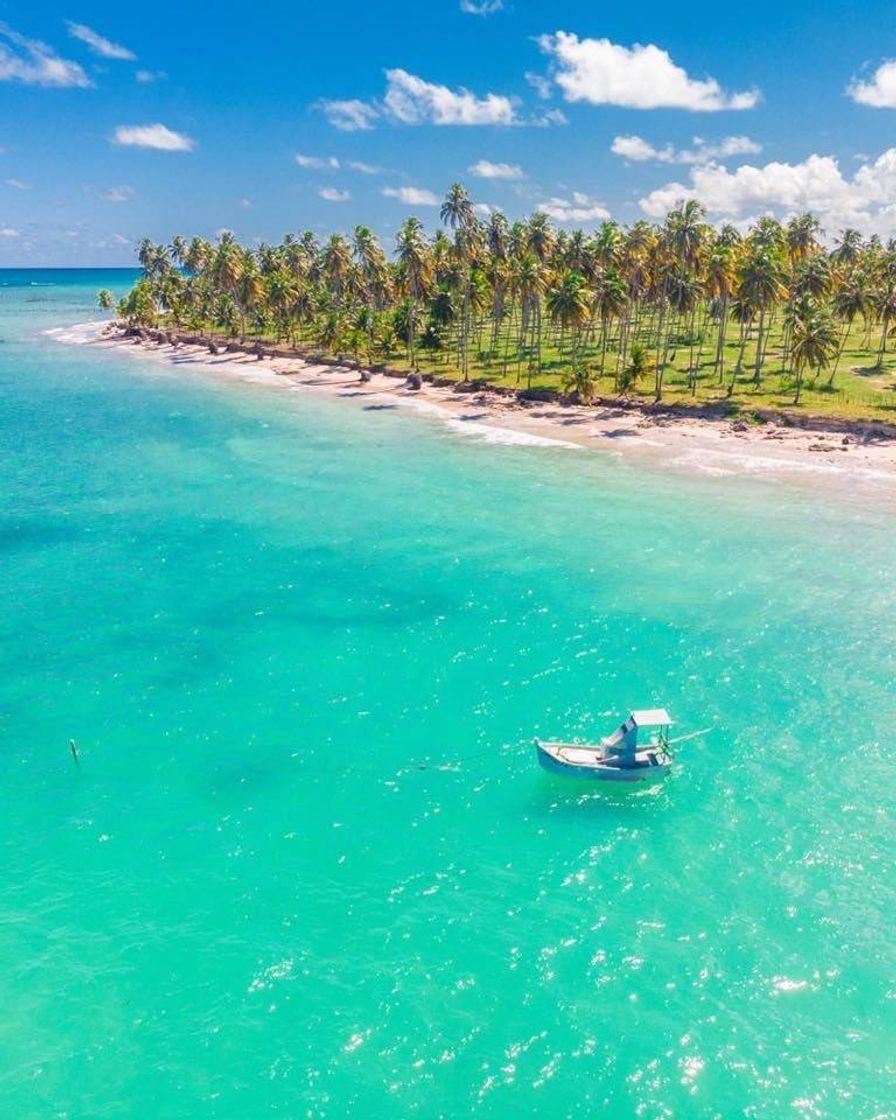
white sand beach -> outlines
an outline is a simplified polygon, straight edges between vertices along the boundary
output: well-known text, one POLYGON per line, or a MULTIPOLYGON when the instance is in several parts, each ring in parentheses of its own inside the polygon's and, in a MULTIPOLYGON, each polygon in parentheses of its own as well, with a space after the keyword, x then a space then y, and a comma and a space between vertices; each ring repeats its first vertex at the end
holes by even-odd
POLYGON ((276 388, 333 395, 352 400, 381 401, 428 415, 463 435, 494 443, 538 445, 572 450, 591 449, 622 455, 636 455, 664 469, 698 472, 715 477, 747 476, 867 490, 896 503, 896 441, 864 438, 858 435, 802 429, 773 423, 759 424, 671 416, 627 407, 562 405, 557 403, 523 402, 491 391, 461 392, 449 386, 426 383, 417 391, 396 377, 374 372, 363 382, 357 369, 334 365, 315 364, 302 358, 264 357, 238 352, 210 354, 207 346, 144 341, 125 336, 107 321, 93 321, 47 332, 59 342, 102 347, 222 377, 235 377, 276 388))

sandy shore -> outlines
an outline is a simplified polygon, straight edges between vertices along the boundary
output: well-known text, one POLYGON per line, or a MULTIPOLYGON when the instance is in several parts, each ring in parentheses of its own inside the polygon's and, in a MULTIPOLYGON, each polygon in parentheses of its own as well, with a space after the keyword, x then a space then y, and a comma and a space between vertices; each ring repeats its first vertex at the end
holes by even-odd
POLYGON ((859 486, 896 505, 896 441, 867 439, 859 436, 799 429, 772 423, 759 425, 671 416, 618 407, 587 407, 527 402, 489 392, 468 393, 426 383, 416 391, 397 378, 375 372, 363 383, 357 370, 333 365, 320 365, 298 358, 267 357, 259 361, 254 355, 232 352, 212 356, 206 346, 145 342, 125 337, 103 322, 92 322, 46 332, 60 342, 118 349, 139 358, 151 357, 175 366, 264 383, 277 387, 405 407, 429 415, 466 435, 491 442, 563 447, 572 450, 588 448, 621 455, 637 455, 657 466, 720 477, 755 476, 774 481, 797 481, 849 489, 859 486))

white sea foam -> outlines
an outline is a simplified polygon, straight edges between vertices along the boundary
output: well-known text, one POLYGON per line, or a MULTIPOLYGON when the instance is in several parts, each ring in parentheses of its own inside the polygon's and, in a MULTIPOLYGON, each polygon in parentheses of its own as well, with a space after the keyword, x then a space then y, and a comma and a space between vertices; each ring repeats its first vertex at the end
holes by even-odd
POLYGON ((483 422, 479 420, 456 415, 453 411, 445 407, 423 399, 405 397, 399 398, 398 403, 419 412, 431 415, 442 420, 451 430, 482 442, 499 445, 511 445, 541 447, 559 447, 576 450, 582 450, 580 445, 564 440, 483 422))
POLYGON ((102 331, 109 323, 105 320, 93 320, 64 327, 48 329, 43 333, 57 341, 75 345, 85 345, 95 343, 102 339, 102 331))
POLYGON ((817 475, 860 477, 875 481, 892 481, 892 473, 868 467, 857 466, 845 453, 841 461, 833 462, 820 458, 820 453, 810 454, 804 453, 798 457, 784 455, 778 456, 764 455, 759 452, 747 451, 730 452, 721 450, 693 448, 677 456, 672 460, 673 465, 682 466, 716 476, 750 474, 768 477, 792 472, 810 476, 817 475))

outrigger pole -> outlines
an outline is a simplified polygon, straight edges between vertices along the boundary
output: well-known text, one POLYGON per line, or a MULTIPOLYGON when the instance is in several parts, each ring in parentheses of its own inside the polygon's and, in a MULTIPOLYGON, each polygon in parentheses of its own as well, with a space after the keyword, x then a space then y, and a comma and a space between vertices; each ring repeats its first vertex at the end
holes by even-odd
POLYGON ((680 743, 697 737, 706 734, 714 729, 714 727, 710 727, 682 736, 666 740, 666 746, 670 746, 674 744, 680 743))

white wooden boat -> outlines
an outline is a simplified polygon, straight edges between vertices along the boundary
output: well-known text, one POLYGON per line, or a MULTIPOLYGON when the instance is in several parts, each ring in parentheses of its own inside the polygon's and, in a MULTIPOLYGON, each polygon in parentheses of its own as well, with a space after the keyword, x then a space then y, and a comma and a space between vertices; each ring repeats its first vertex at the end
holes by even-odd
POLYGON ((660 780, 668 774, 673 762, 668 731, 672 721, 665 709, 633 711, 625 722, 611 735, 592 745, 588 744, 535 740, 538 762, 548 771, 566 776, 620 783, 645 783, 660 780), (641 731, 646 732, 645 740, 638 740, 641 731))

